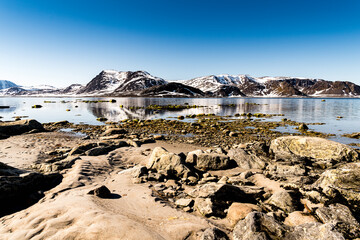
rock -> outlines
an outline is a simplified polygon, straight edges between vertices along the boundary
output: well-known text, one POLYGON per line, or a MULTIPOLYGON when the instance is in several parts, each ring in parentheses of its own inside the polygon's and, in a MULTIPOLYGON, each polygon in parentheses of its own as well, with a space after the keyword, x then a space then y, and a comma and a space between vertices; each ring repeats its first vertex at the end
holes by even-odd
POLYGON ((86 151, 96 147, 99 146, 95 143, 86 143, 88 144, 83 144, 75 147, 69 152, 69 156, 78 154, 82 154, 86 152, 86 151))
POLYGON ((162 140, 165 138, 161 135, 153 135, 154 140, 162 140))
POLYGON ((263 213, 257 212, 250 212, 244 220, 240 220, 236 225, 233 231, 233 240, 259 240, 282 239, 288 239, 284 237, 286 233, 289 229, 289 227, 285 226, 278 222, 273 218, 263 213))
POLYGON ((241 189, 235 186, 227 184, 212 183, 208 183, 203 185, 198 186, 193 190, 189 192, 189 196, 196 197, 209 198, 227 201, 240 202, 252 201, 244 194, 244 193, 241 189))
POLYGON ((102 186, 92 190, 87 193, 90 194, 91 194, 101 198, 111 198, 111 193, 110 191, 106 186, 102 185, 102 186))
POLYGON ((312 159, 316 161, 327 161, 337 163, 343 161, 355 161, 359 159, 358 153, 353 149, 346 145, 342 144, 332 141, 326 139, 314 137, 290 136, 286 136, 275 139, 271 141, 270 149, 271 149, 277 159, 281 159, 298 161, 302 161, 305 159, 312 159))
POLYGON ((209 228, 204 231, 200 238, 200 240, 229 240, 229 239, 225 233, 217 228, 213 227, 215 228, 209 228))
POLYGON ((226 218, 229 220, 232 226, 236 226, 235 225, 238 221, 243 219, 251 212, 255 211, 260 212, 262 211, 261 208, 254 204, 242 203, 234 202, 234 204, 233 202, 228 210, 226 218))
POLYGON ((32 108, 42 108, 42 105, 33 105, 32 108))
POLYGON ((247 153, 244 149, 238 148, 234 148, 236 149, 230 149, 228 152, 228 156, 232 159, 237 163, 238 167, 245 169, 264 169, 266 165, 265 161, 256 155, 247 153))
POLYGON ((13 168, 5 164, 0 164, 0 217, 9 214, 19 211, 30 206, 35 203, 39 200, 44 196, 43 192, 47 191, 59 184, 62 180, 62 175, 57 173, 49 174, 43 174, 32 172, 25 172, 15 168, 13 168))
POLYGON ((288 225, 289 226, 296 226, 307 223, 311 223, 318 222, 316 218, 313 216, 300 211, 296 211, 291 213, 285 219, 284 224, 288 225))
POLYGON ((207 153, 203 153, 198 155, 197 156, 196 163, 195 167, 199 169, 204 171, 211 170, 216 170, 227 169, 231 167, 231 163, 229 157, 225 155, 219 154, 207 153))
POLYGON ((337 232, 334 228, 334 225, 330 224, 312 223, 304 223, 306 224, 299 225, 294 228, 295 229, 291 231, 286 234, 284 239, 291 240, 308 240, 312 239, 321 240, 345 240, 341 233, 337 232))
POLYGON ((114 150, 116 148, 113 146, 98 146, 100 147, 96 147, 86 151, 85 154, 88 156, 95 156, 104 155, 114 150))
POLYGON ((222 176, 220 180, 219 179, 218 183, 225 184, 226 184, 229 178, 226 176, 222 176))
POLYGON ((128 132, 124 129, 120 128, 110 128, 106 130, 102 135, 104 136, 108 136, 118 134, 125 134, 128 132))
POLYGON ((64 121, 60 121, 52 123, 53 126, 60 126, 69 124, 70 123, 66 120, 62 120, 64 121))
POLYGON ((297 197, 295 191, 285 190, 283 191, 276 192, 265 202, 268 204, 272 205, 276 208, 280 209, 286 212, 286 213, 290 213, 296 210, 300 204, 298 195, 297 197))
POLYGON ((99 139, 102 140, 109 140, 120 139, 124 138, 124 135, 122 134, 115 134, 113 135, 100 137, 99 139))
POLYGON ((330 199, 336 200, 342 202, 340 203, 346 202, 352 211, 356 214, 360 214, 360 163, 347 163, 335 169, 328 170, 322 173, 320 177, 312 186, 314 189, 318 189, 330 199))
POLYGON ((360 237, 360 225, 352 214, 349 208, 344 205, 340 204, 332 204, 327 207, 318 208, 315 212, 319 219, 324 223, 328 223, 335 224, 335 228, 338 232, 342 233, 345 237, 351 239, 360 237))
POLYGON ((182 198, 177 200, 176 200, 175 204, 178 206, 182 207, 186 207, 191 206, 193 205, 194 201, 193 199, 182 198))
POLYGON ((190 164, 195 165, 197 160, 197 156, 204 153, 204 151, 199 149, 200 150, 194 150, 196 151, 189 152, 186 158, 185 162, 190 164))
POLYGON ((108 119, 104 117, 100 117, 96 119, 97 121, 104 122, 108 120, 108 119))
POLYGON ((32 130, 45 131, 45 130, 42 125, 42 124, 35 120, 31 119, 26 119, 28 120, 22 120, 11 122, 0 122, 0 134, 5 135, 9 135, 9 136, 21 134, 28 132, 32 130))
POLYGON ((146 167, 142 166, 141 167, 137 167, 136 170, 135 168, 132 174, 133 178, 139 178, 148 174, 148 169, 146 167))
POLYGON ((303 123, 301 123, 298 128, 300 131, 307 131, 309 129, 307 125, 303 123))
POLYGON ((222 210, 217 211, 217 208, 214 207, 213 204, 212 200, 209 198, 196 198, 195 200, 194 207, 199 213, 206 217, 214 216, 219 215, 223 215, 222 210))
POLYGON ((238 135, 238 133, 234 132, 230 132, 229 135, 231 137, 237 137, 238 135))
POLYGON ((206 216, 216 216, 225 217, 225 211, 229 206, 233 202, 254 202, 254 199, 248 196, 238 187, 226 184, 212 183, 208 183, 203 185, 198 186, 187 194, 196 199, 195 202, 195 208, 202 214, 206 216))
POLYGON ((141 146, 141 142, 139 141, 134 140, 130 139, 126 140, 127 145, 135 147, 140 147, 141 146))
POLYGON ((265 173, 275 176, 281 177, 298 176, 302 176, 306 175, 306 171, 305 166, 299 165, 289 165, 278 163, 270 163, 266 168, 265 173))
POLYGON ((192 175, 192 173, 188 167, 183 163, 185 163, 184 159, 180 156, 176 154, 168 152, 166 149, 159 147, 155 147, 151 155, 148 163, 147 166, 148 169, 154 169, 158 171, 166 171, 168 176, 171 177, 181 178, 183 177, 187 178, 187 177, 192 175))
POLYGON ((58 172, 65 169, 71 168, 75 162, 75 161, 80 160, 81 160, 81 158, 77 156, 70 156, 62 160, 52 163, 47 163, 35 164, 31 166, 34 169, 36 169, 41 172, 44 173, 58 172))

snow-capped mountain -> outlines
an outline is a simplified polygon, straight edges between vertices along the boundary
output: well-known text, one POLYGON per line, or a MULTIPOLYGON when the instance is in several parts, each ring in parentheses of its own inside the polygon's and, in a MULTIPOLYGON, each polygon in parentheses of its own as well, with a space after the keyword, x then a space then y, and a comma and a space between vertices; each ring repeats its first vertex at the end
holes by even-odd
POLYGON ((200 77, 188 80, 176 81, 166 81, 162 78, 156 77, 145 71, 124 71, 104 70, 84 86, 80 84, 73 84, 65 88, 57 88, 45 85, 29 87, 15 86, 9 84, 9 81, 2 81, 3 85, 9 88, 0 89, 0 96, 12 95, 63 96, 136 96, 169 97, 240 97, 244 96, 253 97, 360 97, 360 86, 350 82, 342 81, 335 81, 335 82, 318 79, 286 77, 254 77, 247 75, 213 75, 200 77))
POLYGON ((10 81, 6 80, 0 80, 0 90, 3 89, 9 88, 12 87, 16 87, 18 86, 14 83, 10 81))
POLYGON ((105 70, 100 73, 85 86, 78 91, 77 94, 92 95, 92 94, 101 95, 110 95, 108 94, 117 95, 127 95, 135 91, 140 91, 148 88, 154 86, 166 84, 166 81, 160 78, 153 76, 147 72, 143 71, 137 71, 133 72, 129 71, 123 71, 119 72, 111 70, 105 70))
POLYGON ((143 71, 137 71, 133 72, 125 72, 126 77, 124 81, 119 87, 115 89, 114 94, 126 95, 130 92, 132 92, 141 91, 149 88, 154 86, 158 86, 167 84, 167 83, 164 79, 157 77, 152 76, 152 75, 147 72, 143 71))

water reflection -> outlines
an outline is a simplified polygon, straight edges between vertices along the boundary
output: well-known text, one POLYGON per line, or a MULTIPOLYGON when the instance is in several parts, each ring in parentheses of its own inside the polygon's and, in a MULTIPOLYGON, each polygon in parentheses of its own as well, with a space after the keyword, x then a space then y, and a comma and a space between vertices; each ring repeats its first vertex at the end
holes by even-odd
MULTIPOLYGON (((29 116, 29 118, 34 118, 41 122, 51 122, 65 120, 76 123, 99 124, 104 124, 95 120, 100 117, 105 117, 110 121, 120 121, 126 119, 141 119, 174 118, 180 115, 184 116, 195 114, 214 114, 224 116, 233 116, 236 114, 247 113, 284 114, 286 118, 300 122, 313 123, 317 122, 326 123, 326 125, 321 125, 311 126, 312 130, 328 133, 339 134, 356 132, 360 132, 360 99, 328 99, 324 102, 319 99, 297 98, 210 98, 203 99, 199 98, 188 99, 184 98, 117 98, 115 103, 106 102, 88 103, 82 102, 85 100, 104 100, 104 98, 84 98, 80 99, 72 98, 51 98, 10 97, 6 98, 0 98, 0 105, 11 106, 7 109, 0 109, 1 120, 12 120, 14 116, 29 116), (196 108, 182 109, 178 111, 168 111, 162 110, 156 111, 143 108, 153 104, 160 105, 182 105, 186 104, 200 106, 196 108), (39 109, 32 109, 31 106, 37 104, 44 106, 39 109), (343 118, 339 120, 336 116, 342 116, 343 118), (49 100, 54 103, 48 103, 49 100)), ((279 120, 284 117, 275 117, 269 120, 279 120)))

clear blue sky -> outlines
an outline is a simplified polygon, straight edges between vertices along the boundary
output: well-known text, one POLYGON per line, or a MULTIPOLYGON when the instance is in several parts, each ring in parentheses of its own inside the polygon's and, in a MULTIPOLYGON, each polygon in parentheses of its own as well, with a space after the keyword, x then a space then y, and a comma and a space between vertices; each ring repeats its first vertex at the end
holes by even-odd
POLYGON ((354 0, 237 0, 165 0, 97 0, 0 0, 0 79, 9 80, 22 85, 48 84, 56 86, 64 86, 74 83, 86 83, 103 69, 128 70, 146 70, 152 74, 169 80, 188 79, 199 76, 214 74, 249 74, 255 76, 291 76, 321 78, 329 80, 348 80, 360 84, 360 0, 354 0))

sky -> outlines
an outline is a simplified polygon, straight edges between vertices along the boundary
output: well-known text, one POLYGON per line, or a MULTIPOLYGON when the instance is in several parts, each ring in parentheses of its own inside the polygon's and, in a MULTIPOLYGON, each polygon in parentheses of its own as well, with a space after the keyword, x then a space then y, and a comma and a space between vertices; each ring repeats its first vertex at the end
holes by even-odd
POLYGON ((0 79, 13 81, 17 84, 27 86, 44 84, 62 87, 75 83, 85 84, 104 69, 123 71, 145 70, 153 75, 169 80, 181 80, 213 74, 248 74, 255 77, 266 76, 285 76, 319 78, 334 81, 352 81, 360 85, 360 1, 352 0, 216 0, 80 0, 0 0, 0 79))

